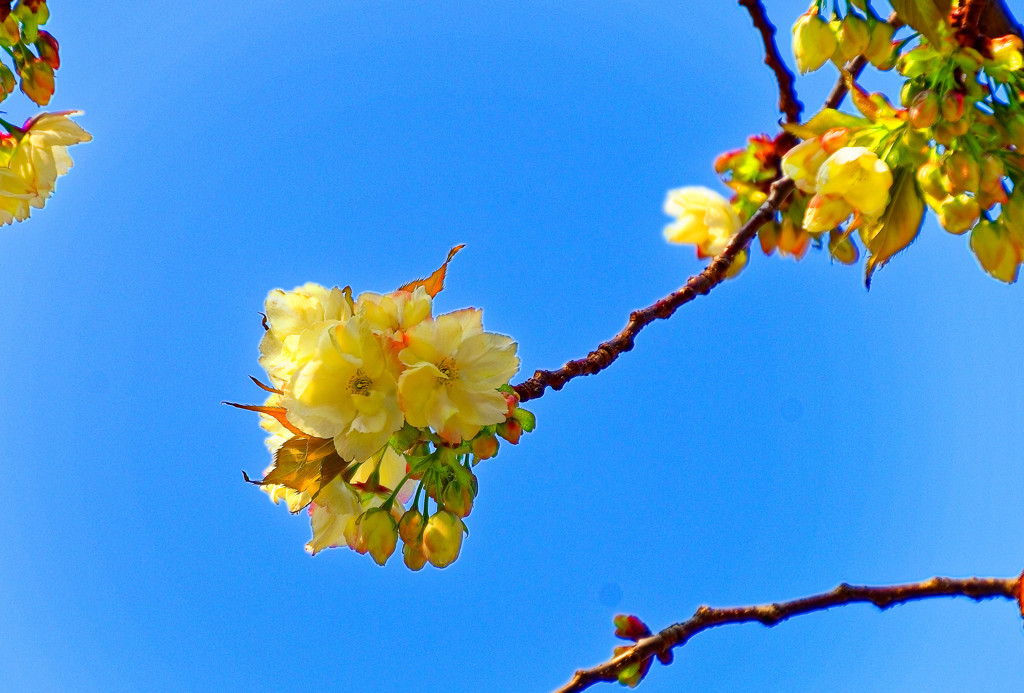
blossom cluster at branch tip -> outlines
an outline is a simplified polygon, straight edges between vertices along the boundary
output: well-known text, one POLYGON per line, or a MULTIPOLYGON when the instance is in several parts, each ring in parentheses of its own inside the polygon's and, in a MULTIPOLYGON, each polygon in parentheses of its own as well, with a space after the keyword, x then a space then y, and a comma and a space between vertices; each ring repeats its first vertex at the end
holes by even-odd
POLYGON ((92 136, 72 120, 71 116, 81 115, 80 110, 41 114, 27 121, 15 134, 0 136, 0 225, 28 219, 32 208, 42 208, 55 189, 57 178, 67 173, 73 164, 67 147, 90 141, 92 136))
POLYGON ((351 289, 328 288, 310 283, 289 291, 275 289, 267 295, 260 361, 270 380, 264 406, 234 405, 260 412, 274 462, 258 483, 274 502, 284 502, 293 513, 308 507, 314 534, 306 549, 314 554, 328 547, 347 546, 383 565, 402 542, 405 565, 416 571, 428 563, 443 568, 458 558, 465 529, 463 519, 471 512, 478 487, 473 465, 498 453, 498 437, 515 444, 521 431, 534 428, 533 415, 521 408, 509 382, 519 368, 516 343, 507 336, 484 331, 481 310, 470 308, 434 316, 432 299, 440 289, 447 262, 434 275, 387 294, 367 292, 353 298, 351 289))

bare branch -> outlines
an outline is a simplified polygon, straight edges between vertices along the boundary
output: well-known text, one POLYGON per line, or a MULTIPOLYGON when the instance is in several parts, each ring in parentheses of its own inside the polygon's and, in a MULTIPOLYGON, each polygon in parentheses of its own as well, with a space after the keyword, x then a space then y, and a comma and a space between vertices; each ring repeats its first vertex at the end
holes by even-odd
POLYGON ((724 280, 735 259, 748 245, 762 225, 774 216, 779 206, 793 190, 794 185, 789 178, 783 177, 773 182, 767 199, 731 239, 726 247, 703 271, 689 279, 684 286, 648 307, 632 312, 626 327, 611 339, 601 344, 584 358, 568 362, 556 371, 537 370, 531 378, 513 387, 523 402, 540 397, 548 386, 558 391, 571 379, 581 375, 592 375, 604 370, 622 353, 632 349, 636 335, 647 325, 656 319, 668 319, 681 306, 710 291, 724 280))
POLYGON ((754 24, 761 34, 765 49, 765 64, 774 72, 779 88, 779 111, 786 115, 787 123, 799 123, 803 105, 797 97, 794 74, 788 69, 780 53, 774 38, 776 29, 769 19, 761 0, 738 0, 739 4, 746 8, 750 14, 754 24))
POLYGON ((921 582, 888 586, 855 586, 843 583, 829 592, 785 602, 742 607, 720 608, 700 607, 688 621, 675 624, 652 636, 639 640, 635 646, 599 666, 589 669, 577 671, 570 682, 555 693, 570 693, 582 691, 599 682, 617 680, 618 673, 627 667, 686 644, 696 633, 727 624, 758 622, 768 627, 772 627, 792 617, 855 603, 871 603, 883 610, 906 602, 941 597, 966 597, 977 601, 994 598, 1016 599, 1020 604, 1023 575, 1011 578, 955 578, 937 577, 921 582))

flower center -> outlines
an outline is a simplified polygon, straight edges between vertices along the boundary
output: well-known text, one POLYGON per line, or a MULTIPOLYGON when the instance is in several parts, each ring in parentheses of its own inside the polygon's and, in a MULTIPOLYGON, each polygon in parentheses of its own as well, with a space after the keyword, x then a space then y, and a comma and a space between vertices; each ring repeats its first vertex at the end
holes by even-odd
POLYGON ((373 380, 366 375, 360 368, 351 378, 348 385, 349 389, 352 394, 367 396, 370 394, 370 389, 373 384, 373 380))
POLYGON ((459 371, 453 360, 450 358, 443 358, 437 365, 438 370, 442 373, 443 378, 438 378, 439 382, 445 385, 450 385, 452 381, 458 377, 459 371))

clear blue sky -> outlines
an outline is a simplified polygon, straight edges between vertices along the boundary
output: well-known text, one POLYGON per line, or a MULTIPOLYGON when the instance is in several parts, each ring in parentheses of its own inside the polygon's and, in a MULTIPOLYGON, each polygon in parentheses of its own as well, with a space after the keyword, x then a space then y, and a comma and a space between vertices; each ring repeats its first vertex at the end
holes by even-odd
MULTIPOLYGON (((714 186, 713 156, 776 124, 774 84, 745 11, 732 3, 491 1, 416 3, 373 0, 315 3, 134 3, 119 9, 53 0, 51 28, 64 52, 53 108, 83 108, 95 142, 72 150, 77 165, 31 222, 0 230, 0 426, 6 509, 0 513, 0 688, 12 691, 548 691, 611 653, 613 614, 632 611, 657 628, 689 616, 699 604, 731 605, 791 598, 850 582, 900 582, 940 575, 1013 575, 1024 566, 1022 293, 985 277, 960 238, 947 235, 930 219, 918 243, 879 273, 867 294, 860 269, 837 266, 813 252, 800 263, 756 255, 742 276, 648 330, 612 369, 536 401, 538 431, 478 468, 481 490, 462 557, 452 568, 409 573, 397 559, 383 569, 345 549, 306 556, 309 527, 241 480, 269 463, 256 416, 220 405, 221 400, 257 401, 259 311, 267 290, 315 281, 383 292, 433 269, 453 244, 468 244, 452 265, 439 308, 483 307, 487 327, 519 340, 524 374, 581 356, 622 327, 629 312, 669 292, 701 267, 689 250, 662 242, 664 191, 687 183, 714 186)), ((643 684, 642 691, 1019 691, 1024 675, 1024 631, 1011 603, 948 602, 908 605, 882 615, 863 605, 803 618, 778 627, 736 626, 701 635, 643 684)), ((788 56, 788 27, 805 3, 768 2, 788 56)), ((804 101, 819 104, 833 77, 822 73, 799 81, 804 101)), ((16 121, 34 112, 20 99, 6 106, 16 121)))

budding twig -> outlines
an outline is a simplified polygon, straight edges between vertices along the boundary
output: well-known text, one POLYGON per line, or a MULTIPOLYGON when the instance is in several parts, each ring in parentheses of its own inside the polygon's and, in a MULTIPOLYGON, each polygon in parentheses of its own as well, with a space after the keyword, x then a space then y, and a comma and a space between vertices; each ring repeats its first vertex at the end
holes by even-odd
POLYGON ((739 4, 746 8, 750 14, 754 24, 761 34, 765 49, 765 64, 774 72, 779 88, 779 111, 786 115, 787 123, 799 123, 803 105, 797 97, 794 74, 787 67, 780 53, 774 38, 776 29, 769 19, 765 8, 760 0, 738 0, 739 4))
POLYGON ((843 583, 829 592, 785 602, 742 607, 720 608, 700 607, 688 621, 675 624, 652 636, 639 640, 635 646, 606 662, 593 668, 577 671, 569 683, 558 689, 555 693, 570 693, 582 691, 599 682, 617 680, 618 673, 629 666, 643 661, 655 655, 684 645, 695 635, 705 630, 728 624, 758 622, 768 627, 772 627, 792 617, 849 604, 870 602, 882 610, 907 602, 939 597, 967 597, 976 601, 994 598, 1016 599, 1020 604, 1023 575, 1011 578, 958 578, 935 577, 921 582, 888 586, 855 586, 843 583))

